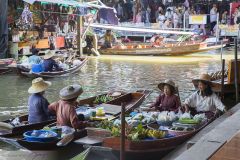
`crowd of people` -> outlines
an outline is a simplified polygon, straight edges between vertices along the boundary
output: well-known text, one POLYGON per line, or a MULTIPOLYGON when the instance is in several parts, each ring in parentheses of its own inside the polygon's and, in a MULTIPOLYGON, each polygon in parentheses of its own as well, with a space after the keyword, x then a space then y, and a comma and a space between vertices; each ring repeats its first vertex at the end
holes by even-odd
POLYGON ((236 8, 235 12, 231 15, 229 11, 231 7, 227 8, 219 8, 217 4, 211 4, 210 10, 208 11, 203 7, 193 4, 192 1, 187 0, 183 3, 174 4, 172 0, 160 0, 156 1, 136 0, 133 1, 127 0, 128 1, 118 0, 114 5, 120 22, 146 23, 159 23, 159 27, 163 29, 168 28, 182 28, 185 26, 186 28, 203 29, 203 34, 207 34, 205 28, 206 28, 205 24, 193 25, 190 24, 190 15, 208 14, 207 18, 211 25, 210 24, 209 28, 212 34, 214 32, 214 28, 217 23, 217 19, 222 24, 240 24, 240 7, 236 8), (219 19, 216 17, 219 13, 219 19))

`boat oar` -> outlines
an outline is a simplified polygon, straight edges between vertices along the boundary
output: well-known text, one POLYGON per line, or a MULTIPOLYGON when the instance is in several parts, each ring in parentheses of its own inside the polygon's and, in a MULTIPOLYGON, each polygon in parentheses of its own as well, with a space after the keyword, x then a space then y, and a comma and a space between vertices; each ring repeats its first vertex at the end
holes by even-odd
POLYGON ((60 147, 68 145, 69 143, 73 141, 74 137, 74 133, 70 133, 72 134, 68 134, 63 137, 56 145, 60 147))

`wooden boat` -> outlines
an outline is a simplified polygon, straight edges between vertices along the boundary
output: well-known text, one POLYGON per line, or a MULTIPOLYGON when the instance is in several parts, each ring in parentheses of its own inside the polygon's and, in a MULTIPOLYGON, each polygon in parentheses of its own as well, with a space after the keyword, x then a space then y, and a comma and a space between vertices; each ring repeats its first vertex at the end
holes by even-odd
POLYGON ((14 61, 14 59, 12 58, 9 58, 5 59, 0 59, 0 68, 5 68, 6 67, 14 61))
POLYGON ((0 122, 0 136, 9 135, 16 135, 21 134, 29 130, 40 129, 49 124, 54 122, 55 120, 56 119, 46 121, 39 123, 29 124, 28 121, 28 115, 24 115, 19 117, 19 122, 23 123, 23 125, 17 126, 15 126, 12 124, 11 123, 13 119, 10 119, 0 122))
MULTIPOLYGON (((214 92, 221 93, 223 99, 224 95, 231 95, 231 94, 236 92, 235 83, 235 67, 234 60, 230 60, 228 63, 228 68, 226 71, 224 67, 222 71, 217 71, 213 73, 210 74, 212 83, 213 83, 213 87, 212 87, 214 92), (222 80, 222 76, 223 74, 223 78, 222 80)), ((238 84, 240 88, 240 74, 238 74, 238 84)), ((240 62, 238 59, 237 66, 238 64, 238 69, 240 66, 240 62)), ((225 67, 225 64, 221 64, 224 65, 225 67)), ((195 87, 197 87, 196 85, 195 87)))
POLYGON ((19 74, 27 77, 34 78, 40 77, 47 78, 51 78, 60 77, 69 76, 67 75, 72 74, 78 72, 86 63, 88 59, 89 58, 80 58, 79 60, 83 61, 82 62, 82 63, 69 69, 61 71, 48 72, 34 73, 30 72, 30 70, 21 66, 22 65, 18 65, 17 68, 19 74))
MULTIPOLYGON (((13 135, 9 134, 9 135, 2 136, 1 135, 0 140, 4 142, 12 145, 18 148, 20 148, 30 150, 45 150, 43 151, 52 150, 57 150, 63 147, 64 146, 57 146, 57 143, 62 139, 57 139, 53 141, 49 142, 30 142, 25 139, 24 138, 22 134, 20 135, 13 135)), ((81 131, 76 131, 74 134, 74 139, 70 141, 72 141, 81 138, 85 137, 87 134, 88 133, 84 130, 79 130, 81 131)))
POLYGON ((116 47, 105 49, 101 49, 99 50, 101 54, 106 55, 131 55, 142 56, 146 55, 161 56, 178 56, 190 54, 198 52, 202 52, 212 50, 218 49, 222 47, 222 45, 219 45, 207 46, 207 43, 202 42, 200 43, 191 43, 171 44, 166 44, 162 47, 151 47, 153 46, 149 44, 147 45, 139 45, 135 46, 131 45, 128 45, 123 48, 116 47))
MULTIPOLYGON (((30 124, 27 123, 28 119, 28 115, 24 115, 19 117, 18 116, 20 124, 21 123, 23 123, 23 125, 17 126, 15 126, 11 124, 13 119, 10 119, 0 122, 0 136, 4 136, 9 134, 10 135, 16 135, 21 134, 29 130, 38 129, 40 129, 47 125, 56 121, 56 119, 51 120, 40 123, 30 124)), ((102 94, 97 96, 92 97, 80 100, 80 105, 89 104, 87 105, 94 106, 94 100, 99 96, 104 96, 108 94, 107 92, 106 94, 102 94)), ((121 92, 122 96, 123 95, 127 93, 121 92)))
MULTIPOLYGON (((106 114, 110 114, 115 117, 116 117, 120 114, 121 110, 121 103, 125 103, 126 107, 126 110, 130 112, 132 110, 140 106, 143 101, 144 101, 145 97, 149 95, 152 92, 148 90, 142 90, 144 91, 139 91, 132 93, 126 93, 122 92, 122 96, 118 97, 117 97, 111 101, 107 102, 103 105, 101 106, 105 108, 105 110, 106 114), (108 106, 115 107, 114 109, 110 108, 108 106)), ((2 136, 3 137, 14 137, 17 135, 21 135, 25 132, 30 130, 39 129, 43 128, 43 127, 52 123, 56 121, 56 119, 51 120, 40 123, 30 124, 27 123, 24 125, 14 127, 11 124, 12 119, 11 119, 1 122, 0 123, 0 128, 4 128, 0 131, 0 140, 2 136)), ((83 105, 87 104, 90 106, 94 106, 94 100, 95 100, 97 96, 91 97, 86 99, 80 100, 80 106, 83 105)), ((23 116, 19 117, 19 121, 22 122, 27 122, 28 118, 28 114, 23 116)), ((106 95, 108 94, 101 94, 103 95, 97 95, 99 96, 106 95)))
POLYGON ((0 75, 2 75, 10 72, 12 71, 8 68, 0 68, 0 75))
MULTIPOLYGON (((210 123, 213 121, 209 120, 201 125, 199 128, 191 132, 181 135, 175 137, 159 139, 155 140, 149 140, 131 141, 127 140, 125 141, 126 159, 135 160, 144 160, 146 159, 151 160, 160 159, 165 155, 171 151, 190 138, 210 123)), ((103 141, 103 147, 111 148, 112 150, 111 152, 118 156, 115 157, 119 157, 120 146, 120 138, 112 137, 108 137, 110 138, 105 138, 103 141)))

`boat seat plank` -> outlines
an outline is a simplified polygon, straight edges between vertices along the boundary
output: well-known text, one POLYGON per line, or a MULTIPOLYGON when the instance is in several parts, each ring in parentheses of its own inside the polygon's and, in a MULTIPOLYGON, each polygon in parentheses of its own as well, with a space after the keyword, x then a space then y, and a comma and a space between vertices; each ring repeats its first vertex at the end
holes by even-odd
POLYGON ((95 137, 91 137, 87 136, 87 137, 82 138, 74 141, 74 143, 86 145, 98 145, 102 144, 103 140, 103 139, 95 137))
POLYGON ((103 107, 105 112, 105 113, 115 115, 121 113, 121 106, 117 105, 109 104, 102 104, 97 107, 103 107))

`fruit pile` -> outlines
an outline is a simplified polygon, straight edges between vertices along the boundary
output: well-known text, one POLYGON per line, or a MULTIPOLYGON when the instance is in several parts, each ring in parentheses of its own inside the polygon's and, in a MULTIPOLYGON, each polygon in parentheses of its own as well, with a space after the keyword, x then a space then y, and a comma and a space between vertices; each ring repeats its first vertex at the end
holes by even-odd
MULTIPOLYGON (((136 141, 143 140, 149 138, 157 139, 164 138, 166 136, 166 132, 165 131, 157 130, 148 129, 144 128, 142 124, 140 124, 136 127, 127 126, 126 128, 126 132, 125 133, 128 140, 136 141)), ((120 137, 121 133, 121 129, 120 126, 117 126, 112 123, 113 122, 107 121, 103 121, 97 126, 100 128, 102 128, 111 131, 111 135, 115 137, 120 137)))

